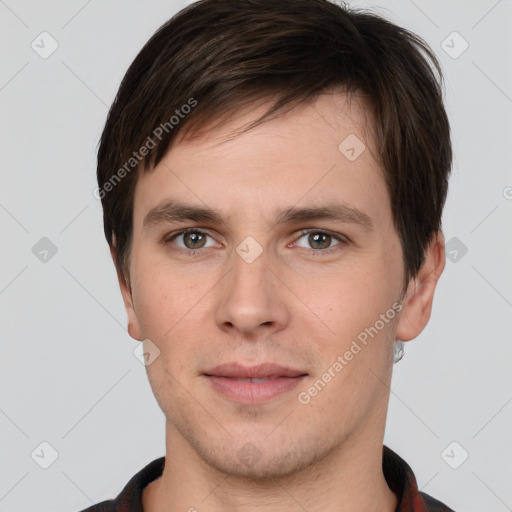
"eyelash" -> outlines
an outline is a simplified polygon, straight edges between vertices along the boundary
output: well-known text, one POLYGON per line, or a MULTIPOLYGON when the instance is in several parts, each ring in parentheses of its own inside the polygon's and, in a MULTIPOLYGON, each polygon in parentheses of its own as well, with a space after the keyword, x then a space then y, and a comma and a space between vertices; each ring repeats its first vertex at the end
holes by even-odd
MULTIPOLYGON (((327 249, 304 249, 315 257, 331 253, 338 245, 341 246, 346 245, 349 241, 346 237, 332 233, 332 232, 319 228, 310 228, 299 231, 299 237, 295 240, 298 241, 303 237, 310 234, 324 234, 330 236, 339 243, 327 249)), ((182 235, 189 233, 199 233, 213 238, 208 233, 197 228, 187 228, 165 237, 163 243, 166 245, 182 235)), ((200 256, 202 252, 202 249, 185 249, 180 247, 177 250, 189 256, 200 256)))

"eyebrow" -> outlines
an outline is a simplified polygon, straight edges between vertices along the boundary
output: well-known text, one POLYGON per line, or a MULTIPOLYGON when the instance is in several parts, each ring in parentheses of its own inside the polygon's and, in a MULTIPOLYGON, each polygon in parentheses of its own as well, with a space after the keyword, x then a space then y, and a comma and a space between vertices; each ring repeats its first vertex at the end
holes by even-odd
MULTIPOLYGON (((373 224, 371 218, 365 213, 360 210, 343 203, 330 203, 321 206, 291 207, 278 212, 273 226, 285 224, 294 224, 304 222, 323 220, 331 220, 356 224, 368 230, 372 230, 373 224)), ((174 222, 187 221, 210 223, 226 227, 227 223, 220 211, 205 207, 186 204, 175 201, 167 200, 152 208, 144 218, 143 226, 155 225, 174 222)))
POLYGON ((329 220, 340 221, 346 223, 358 224, 368 230, 371 230, 373 225, 371 218, 365 213, 357 209, 346 204, 338 203, 331 203, 321 206, 291 207, 286 209, 279 213, 276 219, 275 225, 322 220, 329 220))

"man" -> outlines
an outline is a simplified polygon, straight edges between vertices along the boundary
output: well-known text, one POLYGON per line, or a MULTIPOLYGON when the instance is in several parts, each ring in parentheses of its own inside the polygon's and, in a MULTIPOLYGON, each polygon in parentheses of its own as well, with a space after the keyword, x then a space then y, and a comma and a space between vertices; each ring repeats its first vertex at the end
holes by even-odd
POLYGON ((451 164, 449 127, 442 99, 439 65, 426 44, 414 35, 377 16, 354 11, 323 0, 206 0, 190 5, 162 27, 143 48, 127 72, 108 117, 98 152, 98 196, 102 199, 105 233, 117 270, 131 337, 142 342, 149 381, 166 419, 166 454, 137 473, 117 498, 92 507, 87 511, 239 511, 438 512, 452 509, 419 491, 412 471, 404 461, 383 444, 393 360, 402 343, 417 337, 429 320, 435 287, 445 263, 441 218, 451 164))

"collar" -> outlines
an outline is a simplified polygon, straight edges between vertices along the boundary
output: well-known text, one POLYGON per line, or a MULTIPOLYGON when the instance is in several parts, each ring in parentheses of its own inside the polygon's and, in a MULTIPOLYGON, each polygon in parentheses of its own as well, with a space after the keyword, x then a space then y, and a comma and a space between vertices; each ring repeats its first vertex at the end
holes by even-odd
MULTIPOLYGON (((454 512, 452 509, 428 495, 418 490, 417 483, 413 471, 407 463, 387 446, 383 446, 383 471, 388 487, 398 496, 398 504, 395 512, 454 512)), ((151 462, 131 478, 119 495, 115 499, 102 502, 81 512, 143 512, 142 503, 142 491, 147 485, 161 476, 165 465, 165 456, 151 462)))

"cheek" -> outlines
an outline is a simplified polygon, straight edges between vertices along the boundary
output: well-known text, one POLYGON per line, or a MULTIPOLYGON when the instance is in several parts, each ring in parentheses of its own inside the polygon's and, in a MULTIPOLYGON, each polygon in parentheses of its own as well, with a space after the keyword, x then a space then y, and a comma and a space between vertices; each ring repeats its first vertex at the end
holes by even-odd
POLYGON ((163 338, 166 334, 173 326, 177 319, 177 315, 176 306, 178 302, 175 297, 171 294, 163 282, 151 276, 146 275, 142 283, 140 279, 134 286, 134 307, 143 333, 145 337, 159 339, 163 338))
POLYGON ((161 262, 152 261, 148 258, 134 261, 135 277, 133 288, 134 306, 143 337, 151 340, 158 348, 160 355, 154 366, 148 367, 148 373, 154 373, 154 378, 160 380, 170 378, 163 372, 165 367, 172 375, 180 373, 197 357, 197 346, 194 346, 194 340, 199 340, 203 334, 205 307, 208 301, 200 300, 211 286, 204 280, 178 271, 161 262))
POLYGON ((336 333, 321 340, 315 338, 314 352, 320 356, 322 362, 310 383, 311 388, 302 390, 311 397, 311 406, 321 412, 327 412, 338 419, 332 423, 338 425, 352 425, 362 420, 379 403, 383 403, 387 392, 386 383, 392 368, 391 355, 397 323, 397 309, 400 304, 393 303, 390 294, 360 294, 360 288, 355 288, 353 298, 348 301, 346 295, 338 294, 338 305, 333 308, 330 324, 336 333))
POLYGON ((396 315, 393 306, 399 298, 398 278, 396 274, 396 269, 388 267, 384 259, 371 264, 352 265, 345 271, 335 274, 324 280, 321 293, 315 293, 311 298, 311 309, 316 312, 323 324, 329 327, 327 338, 332 340, 327 344, 340 351, 361 333, 378 323, 379 331, 388 332, 393 328, 393 319, 396 315), (382 326, 381 315, 384 315, 385 325, 382 326))
MULTIPOLYGON (((190 286, 184 280, 180 272, 171 269, 149 248, 145 251, 140 251, 133 256, 132 272, 134 276, 133 283, 133 296, 136 313, 144 333, 149 337, 161 338, 167 335, 191 307, 188 303, 194 285, 190 286)), ((139 246, 143 245, 139 241, 139 246)))
POLYGON ((153 268, 146 269, 142 266, 134 267, 136 270, 133 285, 133 296, 134 308, 143 338, 148 339, 157 346, 161 353, 168 350, 166 340, 171 337, 180 317, 179 298, 171 292, 172 286, 153 268))

